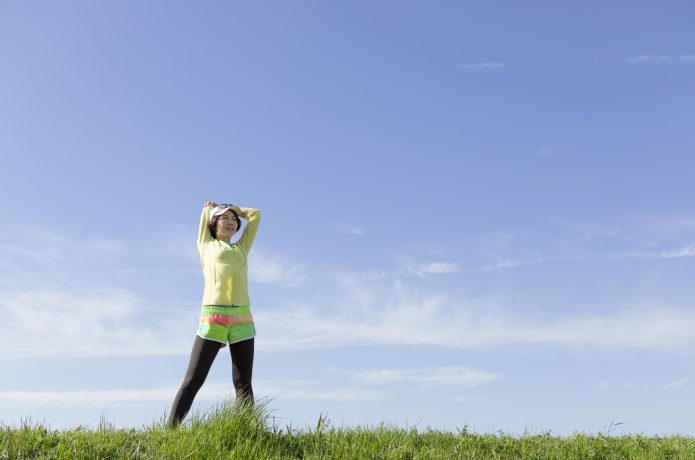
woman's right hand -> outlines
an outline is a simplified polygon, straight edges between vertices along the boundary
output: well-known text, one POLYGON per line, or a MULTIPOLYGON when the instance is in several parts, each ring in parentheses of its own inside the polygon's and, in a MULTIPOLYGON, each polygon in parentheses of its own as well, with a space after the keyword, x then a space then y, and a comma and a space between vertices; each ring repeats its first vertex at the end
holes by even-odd
POLYGON ((217 203, 210 201, 209 201, 205 203, 204 207, 212 206, 213 207, 217 207, 218 205, 217 203))

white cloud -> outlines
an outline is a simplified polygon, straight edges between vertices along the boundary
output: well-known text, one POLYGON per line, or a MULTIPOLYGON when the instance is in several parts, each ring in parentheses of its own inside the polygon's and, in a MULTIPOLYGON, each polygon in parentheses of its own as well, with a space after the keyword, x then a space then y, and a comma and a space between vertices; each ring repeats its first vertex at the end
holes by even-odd
POLYGON ((354 388, 322 389, 324 388, 293 388, 287 389, 272 387, 268 387, 263 393, 273 398, 303 400, 323 400, 346 401, 374 401, 382 398, 382 394, 378 392, 354 388))
POLYGON ((347 235, 360 236, 364 236, 364 230, 361 228, 353 225, 345 224, 341 224, 335 223, 337 224, 333 224, 333 227, 340 232, 347 235))
POLYGON ((451 299, 442 294, 423 293, 412 287, 404 288, 400 282, 394 283, 389 292, 372 290, 361 279, 353 278, 350 283, 359 289, 356 293, 335 294, 336 299, 345 299, 321 306, 304 303, 286 306, 280 311, 261 311, 255 316, 265 332, 264 343, 268 348, 323 347, 362 344, 416 345, 421 344, 467 348, 476 348, 517 344, 544 344, 572 347, 638 348, 667 350, 688 349, 695 343, 695 311, 635 306, 630 310, 613 311, 603 315, 562 317, 551 319, 540 314, 532 315, 516 313, 512 305, 501 305, 488 301, 472 302, 459 299, 451 299))
POLYGON ((32 232, 22 241, 13 241, 5 235, 0 236, 8 242, 0 246, 0 275, 3 279, 5 287, 14 287, 32 291, 36 285, 43 289, 63 289, 67 287, 78 290, 87 285, 92 285, 96 276, 100 276, 113 286, 113 281, 107 275, 200 274, 197 250, 194 257, 195 241, 179 237, 166 236, 150 241, 144 241, 138 246, 131 246, 123 241, 102 237, 77 240, 48 232, 32 232))
POLYGON ((416 264, 408 257, 400 257, 403 262, 399 270, 400 275, 411 275, 423 278, 432 275, 455 273, 460 271, 458 263, 454 262, 447 262, 443 261, 431 262, 423 264, 416 264))
POLYGON ((658 215, 646 219, 640 224, 649 231, 655 233, 660 236, 665 238, 684 237, 682 236, 691 237, 695 232, 695 217, 686 215, 658 215))
POLYGON ((306 279, 303 268, 297 264, 290 263, 277 256, 269 255, 255 247, 249 254, 249 281, 254 283, 271 284, 278 284, 288 286, 297 286, 303 283, 306 279))
POLYGON ((613 386, 613 382, 610 380, 604 380, 602 381, 597 383, 596 386, 601 389, 603 390, 607 390, 613 386))
POLYGON ((667 251, 662 251, 658 253, 657 257, 662 258, 672 258, 691 257, 695 257, 695 244, 691 244, 689 245, 675 250, 667 251))
MULTIPOLYGON (((416 345, 421 344, 474 349, 478 348, 519 344, 542 344, 570 347, 636 348, 666 350, 690 350, 695 343, 695 311, 635 306, 631 309, 590 316, 569 316, 550 319, 539 313, 531 315, 514 312, 514 306, 488 300, 471 301, 436 293, 422 292, 416 287, 395 282, 390 286, 373 286, 360 278, 346 275, 336 284, 326 304, 310 302, 296 303, 290 301, 280 309, 266 310, 260 304, 253 311, 261 335, 257 341, 258 349, 278 349, 356 345, 416 345)), ((188 354, 195 330, 196 311, 162 313, 156 306, 146 305, 131 293, 120 290, 95 289, 88 292, 39 290, 26 292, 4 291, 0 299, 0 356, 86 356, 188 354)))
POLYGON ((479 370, 472 369, 460 366, 452 366, 448 367, 432 367, 420 369, 384 369, 358 372, 353 374, 354 378, 364 383, 373 384, 386 384, 396 382, 409 382, 442 385, 458 385, 468 387, 473 387, 488 383, 499 378, 499 375, 479 370))
POLYGON ((640 389, 653 390, 657 388, 662 389, 684 389, 689 379, 684 377, 677 380, 659 385, 652 381, 645 381, 637 382, 631 381, 615 382, 611 380, 607 380, 597 383, 597 387, 603 390, 608 390, 614 388, 618 388, 624 390, 633 390, 638 388, 640 389))
POLYGON ((415 272, 416 275, 422 277, 433 274, 439 274, 454 273, 459 271, 459 267, 457 263, 445 262, 432 262, 420 266, 415 272))
MULTIPOLYGON (((261 252, 250 263, 253 276, 264 282, 290 285, 299 281, 321 283, 322 295, 302 296, 303 301, 288 299, 285 307, 272 309, 256 304, 254 314, 261 335, 256 345, 261 349, 276 349, 356 345, 431 345, 465 348, 476 348, 519 344, 672 350, 690 350, 695 343, 695 311, 644 305, 589 316, 576 313, 562 317, 548 317, 538 312, 532 315, 520 313, 515 305, 498 302, 493 295, 480 299, 467 299, 420 287, 411 279, 406 283, 383 276, 363 277, 341 273, 332 279, 304 276, 299 265, 261 252)), ((132 290, 82 284, 79 277, 67 277, 60 274, 77 266, 69 250, 70 244, 61 239, 48 237, 33 250, 27 246, 2 246, 4 253, 16 255, 3 258, 0 288, 0 356, 83 356, 188 354, 195 331, 197 309, 185 311, 170 310, 163 315, 163 307, 145 302, 132 290), (26 264, 19 268, 31 269, 34 263, 44 272, 54 263, 61 267, 50 283, 15 273, 12 268, 23 260, 26 264), (48 259, 42 259, 39 253, 45 249, 48 259)), ((408 262, 400 272, 422 277, 459 271, 458 264, 451 262, 420 264, 408 262)), ((691 245, 675 250, 649 253, 651 257, 690 257, 694 249, 691 245)), ((129 250, 120 245, 96 242, 93 247, 106 246, 105 253, 112 253, 115 260, 129 250)))
POLYGON ((683 242, 690 242, 695 240, 695 217, 684 215, 671 216, 667 215, 657 215, 630 219, 622 219, 622 224, 590 223, 581 224, 566 222, 558 224, 563 228, 569 231, 571 235, 563 240, 564 246, 575 245, 582 243, 591 243, 597 240, 604 242, 616 243, 625 246, 648 248, 667 245, 677 245, 683 242))
MULTIPOLYGON (((184 240, 180 236, 164 238, 162 245, 144 244, 142 252, 137 253, 123 242, 105 238, 96 238, 78 242, 46 231, 31 234, 30 241, 13 242, 11 238, 0 247, 0 356, 85 356, 187 354, 195 333, 197 309, 194 303, 188 311, 144 300, 136 294, 141 288, 135 277, 113 279, 115 275, 177 274, 176 281, 187 285, 200 284, 201 291, 199 261, 181 247, 187 245, 195 248, 195 241, 184 240), (143 265, 150 265, 156 268, 139 268, 143 265)), ((301 267, 254 248, 249 262, 251 281, 261 283, 294 286, 302 282, 304 277, 301 267)), ((155 292, 146 292, 149 297, 157 297, 155 292)), ((200 301, 197 294, 192 302, 200 301)))
POLYGON ((618 389, 619 390, 629 391, 634 390, 654 390, 654 383, 650 381, 629 381, 617 382, 610 380, 605 380, 595 384, 598 388, 605 391, 618 389))
POLYGON ((599 254, 585 255, 553 255, 523 259, 508 259, 500 258, 496 263, 489 264, 477 270, 481 271, 487 271, 501 269, 508 269, 534 265, 548 262, 561 261, 587 261, 645 259, 669 259, 695 257, 695 244, 689 245, 671 250, 655 251, 628 251, 599 254))
MULTIPOLYGON (((30 238, 31 244, 25 242, 0 245, 0 253, 5 256, 0 264, 0 274, 17 279, 21 277, 27 278, 43 275, 51 276, 55 280, 62 276, 63 281, 73 280, 72 285, 79 284, 80 275, 137 274, 200 274, 199 256, 195 247, 195 240, 184 236, 180 229, 169 230, 165 229, 161 238, 143 243, 142 247, 132 248, 122 241, 105 238, 95 238, 82 241, 76 241, 46 232, 34 234, 30 238), (140 257, 134 260, 125 260, 125 256, 140 257)), ((306 278, 303 267, 255 246, 249 257, 249 281, 258 283, 296 286, 302 283, 306 278)))
POLYGON ((671 250, 655 251, 639 251, 617 252, 608 254, 605 258, 616 259, 670 259, 691 257, 695 257, 695 244, 692 244, 671 250))
POLYGON ((45 231, 28 231, 23 239, 17 242, 8 242, 0 245, 0 251, 6 267, 22 272, 34 272, 47 271, 52 272, 93 267, 101 267, 108 266, 121 260, 130 253, 128 246, 121 241, 104 237, 94 237, 78 241, 45 231))
POLYGON ((362 272, 358 275, 362 280, 372 281, 381 280, 392 277, 393 275, 392 273, 386 270, 380 269, 367 269, 362 272))
POLYGON ((480 62, 482 63, 468 64, 460 64, 458 68, 465 69, 470 69, 474 70, 483 69, 497 69, 505 67, 504 63, 500 62, 480 62))
MULTIPOLYGON (((421 278, 426 278, 432 275, 439 275, 444 274, 457 273, 461 271, 458 263, 441 261, 416 264, 410 257, 404 256, 397 256, 401 261, 401 265, 396 270, 376 269, 366 269, 354 275, 350 275, 356 279, 363 281, 395 280, 402 276, 415 276, 421 278)), ((348 275, 339 275, 338 277, 344 277, 348 275)))
MULTIPOLYGON (((74 406, 109 407, 116 405, 144 404, 149 403, 172 403, 179 386, 160 387, 139 389, 60 390, 0 390, 0 407, 70 407, 74 406)), ((289 381, 256 380, 253 385, 256 398, 270 397, 274 399, 357 401, 373 401, 381 398, 381 393, 357 388, 330 388, 320 387, 317 383, 307 386, 307 382, 289 381)), ((234 391, 232 383, 206 382, 196 396, 196 401, 217 401, 225 399, 233 399, 234 391)))
POLYGON ((636 57, 627 57, 621 58, 620 62, 627 64, 656 64, 679 63, 688 63, 692 64, 695 63, 695 55, 681 55, 677 56, 648 54, 644 54, 636 57))
POLYGON ((91 356, 176 354, 187 353, 195 332, 195 312, 184 312, 145 303, 128 289, 95 285, 91 281, 84 281, 83 274, 92 275, 96 272, 112 273, 128 270, 118 267, 119 258, 130 251, 124 243, 106 239, 93 239, 79 243, 48 233, 33 234, 30 244, 4 244, 1 248, 3 262, 0 266, 0 356, 20 357, 25 356, 91 356))
MULTIPOLYGON (((119 286, 111 275, 98 278, 102 283, 95 283, 94 275, 139 274, 150 272, 133 266, 127 259, 135 253, 123 242, 106 238, 95 238, 78 241, 47 232, 32 233, 29 242, 9 242, 0 247, 3 262, 0 266, 0 322, 0 356, 88 356, 174 354, 186 353, 195 332, 195 315, 143 302, 133 291, 119 286)), ((162 272, 178 272, 177 268, 163 267, 162 272)))
POLYGON ((90 356, 180 354, 186 352, 195 333, 194 317, 172 311, 165 314, 147 309, 129 292, 122 290, 94 288, 86 292, 43 290, 24 292, 3 292, 0 301, 0 354, 10 356, 90 356))
MULTIPOLYGON (((177 389, 171 388, 135 389, 89 390, 67 390, 63 391, 47 390, 28 391, 6 390, 0 390, 0 407, 49 407, 53 406, 64 407, 78 406, 105 407, 117 404, 130 404, 172 401, 177 389)), ((200 399, 205 399, 205 393, 201 390, 200 399)))
POLYGON ((663 389, 680 389, 685 388, 686 385, 689 379, 687 378, 683 378, 676 380, 677 381, 667 383, 662 386, 663 389))
POLYGON ((557 260, 557 257, 536 257, 538 258, 527 259, 523 260, 523 259, 514 260, 510 259, 501 259, 494 263, 485 266, 480 269, 482 271, 487 271, 499 269, 507 269, 520 267, 537 264, 545 262, 549 260, 557 260))
POLYGON ((362 279, 347 273, 339 273, 333 277, 338 284, 338 288, 342 290, 341 296, 348 304, 353 305, 354 309, 363 311, 368 314, 367 307, 376 301, 377 295, 362 279))
POLYGON ((683 258, 695 256, 695 217, 681 216, 656 216, 648 218, 642 217, 616 225, 601 223, 578 224, 573 222, 557 222, 555 231, 536 232, 527 230, 518 230, 502 233, 502 244, 488 248, 487 240, 498 236, 499 232, 486 235, 485 243, 481 244, 488 253, 500 254, 497 261, 484 266, 478 270, 504 269, 555 261, 586 261, 683 258), (505 253, 520 247, 524 247, 535 255, 530 257, 516 257, 505 253), (612 251, 606 247, 615 247, 612 251))

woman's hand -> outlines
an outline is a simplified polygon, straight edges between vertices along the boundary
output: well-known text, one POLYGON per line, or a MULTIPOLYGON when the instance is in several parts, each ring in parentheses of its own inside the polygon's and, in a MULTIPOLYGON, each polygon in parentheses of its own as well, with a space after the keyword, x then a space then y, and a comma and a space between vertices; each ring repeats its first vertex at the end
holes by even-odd
POLYGON ((217 207, 218 205, 217 203, 210 201, 209 201, 205 203, 204 207, 212 206, 213 207, 217 207))

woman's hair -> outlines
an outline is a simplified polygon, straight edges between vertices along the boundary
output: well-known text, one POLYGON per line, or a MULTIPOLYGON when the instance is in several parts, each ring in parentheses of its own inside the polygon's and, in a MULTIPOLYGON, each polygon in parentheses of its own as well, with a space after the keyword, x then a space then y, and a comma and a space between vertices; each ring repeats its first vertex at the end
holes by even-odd
MULTIPOLYGON (((213 238, 217 239, 216 233, 216 229, 217 223, 220 218, 223 214, 218 214, 212 218, 208 224, 208 228, 213 238)), ((241 222, 239 217, 232 209, 228 209, 234 216, 237 222, 237 232, 241 227, 241 222)))

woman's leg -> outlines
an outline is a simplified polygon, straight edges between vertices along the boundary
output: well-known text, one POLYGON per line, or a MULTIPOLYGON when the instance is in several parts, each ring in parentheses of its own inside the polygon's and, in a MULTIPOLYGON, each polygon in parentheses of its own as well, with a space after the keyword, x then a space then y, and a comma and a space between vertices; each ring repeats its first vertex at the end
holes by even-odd
POLYGON ((253 403, 254 399, 251 381, 252 375, 254 352, 254 338, 250 338, 230 345, 230 351, 232 360, 233 374, 233 382, 236 392, 237 399, 244 398, 248 402, 253 403))
POLYGON ((178 425, 188 412, 191 406, 195 396, 203 384, 220 347, 220 343, 213 341, 204 339, 196 335, 191 353, 187 371, 182 384, 175 398, 168 422, 170 426, 178 425))

